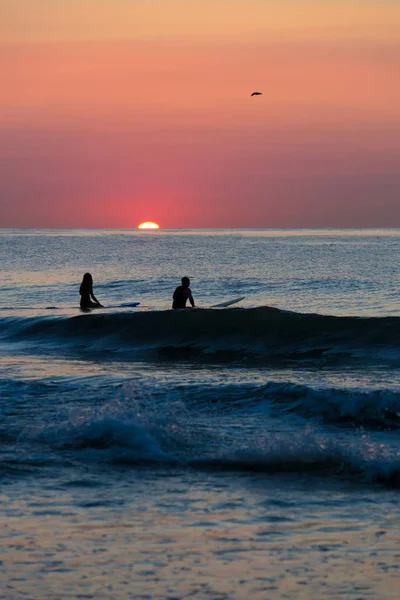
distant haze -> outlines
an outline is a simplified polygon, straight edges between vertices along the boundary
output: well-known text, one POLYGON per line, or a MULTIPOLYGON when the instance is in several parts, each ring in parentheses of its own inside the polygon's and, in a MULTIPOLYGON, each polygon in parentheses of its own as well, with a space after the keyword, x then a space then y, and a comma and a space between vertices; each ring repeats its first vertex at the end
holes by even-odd
POLYGON ((0 227, 136 227, 141 221, 154 220, 162 227, 400 227, 400 6, 396 0, 1 0, 0 41, 1 70, 0 105, 0 227), (249 96, 258 90, 262 96, 249 96))

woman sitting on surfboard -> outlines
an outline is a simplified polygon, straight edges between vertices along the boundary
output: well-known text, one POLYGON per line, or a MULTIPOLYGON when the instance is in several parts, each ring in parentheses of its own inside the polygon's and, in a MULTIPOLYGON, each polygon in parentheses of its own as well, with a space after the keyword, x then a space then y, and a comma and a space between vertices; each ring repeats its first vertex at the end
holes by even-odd
POLYGON ((96 298, 93 293, 93 281, 91 273, 85 273, 79 290, 81 297, 80 306, 83 311, 87 311, 91 308, 103 308, 103 307, 96 298))
POLYGON ((188 299, 192 307, 196 306, 195 305, 194 300, 190 288, 190 279, 186 276, 181 279, 182 285, 177 287, 174 292, 173 296, 173 300, 172 309, 181 309, 186 308, 186 303, 188 299))

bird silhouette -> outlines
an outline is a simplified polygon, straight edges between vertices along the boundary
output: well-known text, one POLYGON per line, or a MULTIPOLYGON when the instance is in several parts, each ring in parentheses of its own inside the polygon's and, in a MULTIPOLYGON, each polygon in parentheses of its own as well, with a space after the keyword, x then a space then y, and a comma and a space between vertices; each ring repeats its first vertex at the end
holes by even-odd
POLYGON ((251 96, 262 95, 262 93, 260 92, 253 92, 251 95, 251 96))

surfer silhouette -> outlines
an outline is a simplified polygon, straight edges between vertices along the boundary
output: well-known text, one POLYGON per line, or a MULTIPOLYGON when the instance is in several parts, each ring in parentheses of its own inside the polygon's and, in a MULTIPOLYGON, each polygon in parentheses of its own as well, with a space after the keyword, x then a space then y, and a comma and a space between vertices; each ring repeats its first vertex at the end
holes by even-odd
POLYGON ((85 273, 81 284, 79 292, 81 296, 80 306, 83 311, 87 311, 91 308, 103 308, 103 307, 94 295, 93 290, 93 279, 91 273, 85 273))
POLYGON ((186 276, 181 279, 182 285, 177 287, 174 292, 173 296, 173 300, 172 309, 181 309, 186 308, 186 303, 188 299, 192 307, 196 306, 195 305, 194 300, 190 288, 190 279, 186 276))

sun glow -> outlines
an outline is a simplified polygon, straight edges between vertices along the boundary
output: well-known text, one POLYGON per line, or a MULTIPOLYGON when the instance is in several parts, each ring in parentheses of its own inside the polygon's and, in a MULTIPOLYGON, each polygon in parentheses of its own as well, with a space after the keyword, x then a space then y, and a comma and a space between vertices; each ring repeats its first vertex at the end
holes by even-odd
POLYGON ((159 225, 157 223, 153 222, 144 222, 138 225, 138 229, 142 230, 143 229, 159 229, 159 225))

